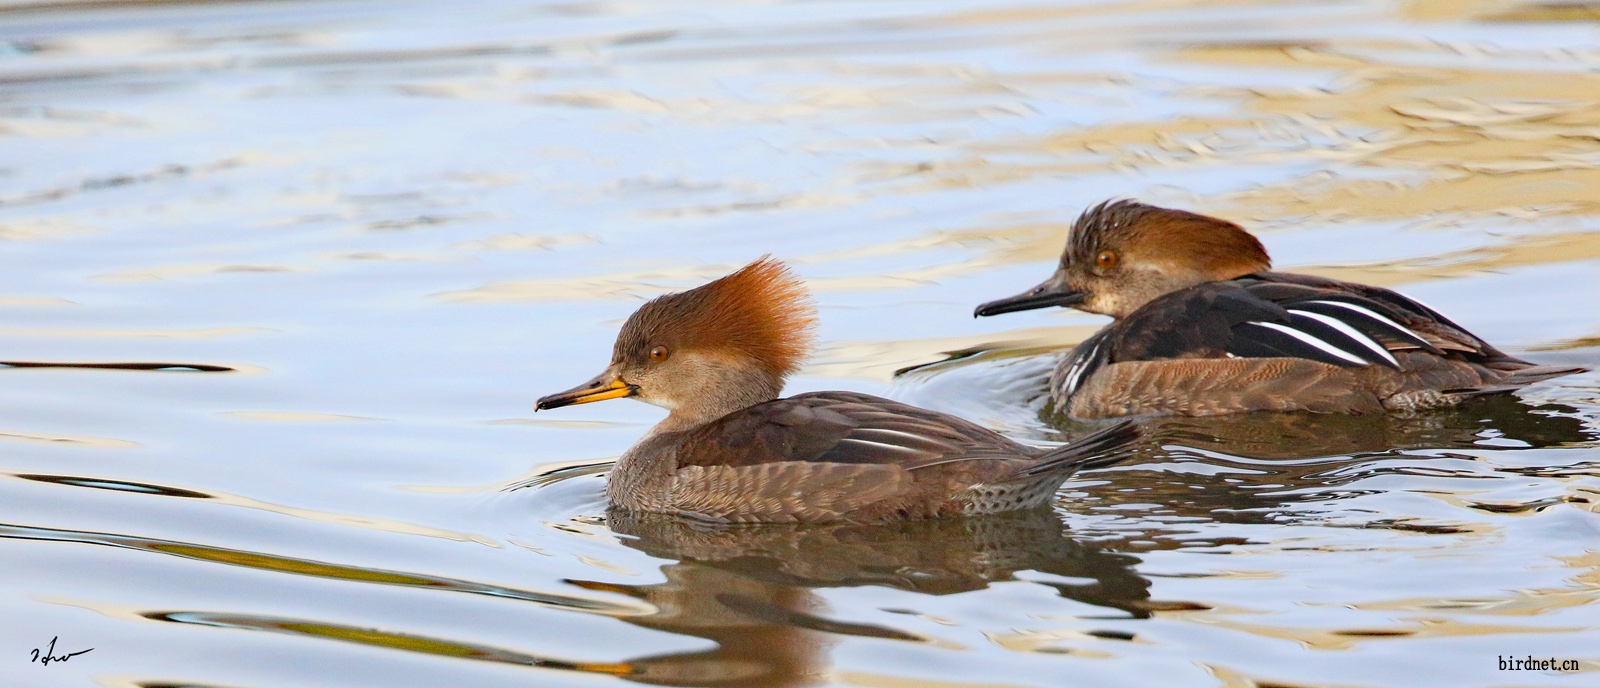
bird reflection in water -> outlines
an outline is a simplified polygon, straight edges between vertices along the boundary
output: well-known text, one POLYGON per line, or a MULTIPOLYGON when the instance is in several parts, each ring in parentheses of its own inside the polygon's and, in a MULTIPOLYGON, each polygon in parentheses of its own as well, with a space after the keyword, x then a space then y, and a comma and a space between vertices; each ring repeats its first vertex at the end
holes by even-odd
POLYGON ((1514 442, 1537 448, 1588 443, 1600 438, 1600 431, 1578 418, 1579 409, 1557 404, 1529 406, 1510 394, 1479 398, 1452 409, 1411 414, 1353 415, 1263 412, 1214 417, 1158 418, 1146 422, 1152 433, 1176 444, 1236 456, 1263 459, 1304 459, 1327 456, 1356 455, 1393 451, 1482 447, 1494 440, 1496 449, 1512 449, 1514 442))
MULTIPOLYGON (((1561 404, 1529 405, 1510 394, 1475 399, 1454 408, 1407 415, 1383 414, 1365 416, 1265 412, 1215 417, 1169 417, 1144 420, 1146 436, 1161 438, 1141 447, 1138 455, 1099 475, 1112 479, 1112 486, 1093 490, 1074 509, 1091 510, 1108 506, 1149 505, 1149 515, 1173 515, 1236 523, 1282 523, 1291 505, 1333 502, 1372 492, 1354 483, 1377 475, 1466 476, 1525 470, 1491 466, 1465 450, 1513 451, 1554 447, 1600 446, 1600 427, 1578 416, 1579 410, 1561 404), (1135 472, 1137 478, 1116 478, 1116 472, 1135 472)), ((1068 435, 1080 432, 1079 423, 1060 420, 1046 409, 1040 416, 1068 435)), ((1375 526, 1412 529, 1402 523, 1375 526)), ((1139 538, 1164 534, 1145 532, 1139 538)))
POLYGON ((659 613, 622 619, 643 627, 713 640, 716 649, 631 659, 626 679, 658 685, 801 686, 826 682, 830 639, 839 635, 930 642, 919 635, 886 626, 830 619, 827 604, 813 589, 875 585, 934 595, 980 590, 993 582, 1013 580, 1016 571, 1032 570, 1085 581, 1081 584, 1049 582, 1065 597, 1106 609, 1105 618, 1146 618, 1150 612, 1149 583, 1132 569, 1140 560, 1073 537, 1057 514, 1045 508, 1003 514, 882 524, 713 525, 667 516, 612 512, 608 525, 629 545, 652 556, 677 560, 661 567, 667 581, 649 585, 621 585, 588 581, 570 581, 582 587, 630 595, 653 604, 659 613))

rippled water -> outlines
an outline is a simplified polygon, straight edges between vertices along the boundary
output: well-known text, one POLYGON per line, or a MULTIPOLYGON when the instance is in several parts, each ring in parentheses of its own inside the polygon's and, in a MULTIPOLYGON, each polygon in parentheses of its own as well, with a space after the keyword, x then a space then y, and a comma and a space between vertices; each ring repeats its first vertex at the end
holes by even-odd
POLYGON ((1444 413, 1402 418, 1249 417, 1164 422, 1165 447, 1067 484, 1053 512, 875 527, 717 529, 670 520, 604 518, 603 469, 661 414, 624 401, 531 415, 534 398, 584 380, 605 362, 616 327, 646 296, 697 284, 767 252, 792 262, 819 295, 824 349, 790 390, 868 390, 963 415, 1032 442, 1078 432, 1040 418, 1044 375, 1060 351, 1103 321, 1063 310, 973 321, 971 307, 1042 279, 1079 209, 1115 195, 1223 214, 1257 231, 1282 267, 1390 286, 1425 300, 1491 341, 1540 362, 1600 367, 1600 17, 1593 4, 1486 0, 1011 2, 34 2, 0 1, 0 360, 22 363, 152 363, 122 368, 0 368, 0 686, 449 686, 649 684, 751 686, 1595 686, 1600 665, 1600 373, 1574 376, 1444 413), (1498 657, 1578 659, 1578 672, 1499 671, 1498 657), (55 636, 57 654, 93 650, 45 667, 28 659, 55 636))

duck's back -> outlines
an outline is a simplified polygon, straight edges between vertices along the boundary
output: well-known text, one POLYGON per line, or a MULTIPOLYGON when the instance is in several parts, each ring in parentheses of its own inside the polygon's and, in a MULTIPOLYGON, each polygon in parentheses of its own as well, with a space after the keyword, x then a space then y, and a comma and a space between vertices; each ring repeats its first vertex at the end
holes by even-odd
POLYGON ((1507 355, 1425 305, 1387 289, 1298 274, 1265 272, 1236 279, 1203 284, 1159 297, 1080 344, 1059 367, 1050 386, 1056 405, 1072 416, 1093 418, 1135 414, 1206 415, 1260 410, 1359 413, 1420 409, 1453 404, 1472 395, 1504 390, 1582 369, 1539 366, 1507 355))

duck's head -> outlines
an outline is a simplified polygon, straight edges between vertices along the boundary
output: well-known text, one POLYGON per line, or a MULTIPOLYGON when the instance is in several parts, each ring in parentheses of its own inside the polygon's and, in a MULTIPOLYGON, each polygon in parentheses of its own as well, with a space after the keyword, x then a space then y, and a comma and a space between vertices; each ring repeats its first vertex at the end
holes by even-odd
POLYGON ((1270 269, 1270 260, 1261 242, 1234 223, 1200 214, 1152 206, 1129 200, 1102 203, 1086 211, 1075 221, 1057 269, 1049 279, 1023 294, 982 304, 974 311, 977 317, 1060 305, 1120 319, 1158 296, 1208 282, 1232 279, 1270 269))
POLYGON ((664 295, 647 302, 626 321, 616 340, 610 365, 600 375, 577 387, 538 399, 536 411, 629 396, 668 409, 675 426, 692 426, 713 420, 733 411, 776 398, 782 390, 785 379, 800 367, 814 343, 815 309, 802 282, 780 261, 764 257, 729 275, 688 291, 664 295))

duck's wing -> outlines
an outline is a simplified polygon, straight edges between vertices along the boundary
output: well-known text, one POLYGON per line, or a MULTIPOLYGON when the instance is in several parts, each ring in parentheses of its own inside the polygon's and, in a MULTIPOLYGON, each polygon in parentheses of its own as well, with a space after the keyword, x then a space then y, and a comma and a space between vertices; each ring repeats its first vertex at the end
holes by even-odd
POLYGON ((1436 388, 1427 378, 1440 375, 1450 379, 1463 370, 1481 371, 1481 381, 1461 386, 1458 381, 1449 391, 1472 395, 1497 393, 1545 379, 1586 371, 1583 367, 1540 366, 1504 353, 1423 303, 1388 289, 1290 273, 1262 273, 1252 291, 1273 299, 1292 313, 1308 313, 1326 320, 1337 319, 1375 340, 1393 352, 1421 350, 1432 356, 1412 356, 1406 372, 1422 376, 1416 379, 1423 387, 1436 388))
POLYGON ((1093 336, 1074 349, 1057 369, 1050 385, 1059 404, 1070 399, 1099 372, 1115 364, 1198 359, 1267 358, 1302 359, 1344 367, 1375 365, 1398 366, 1388 347, 1392 344, 1421 346, 1427 344, 1383 323, 1386 307, 1352 300, 1335 302, 1332 295, 1307 287, 1272 283, 1259 279, 1241 279, 1203 284, 1161 296, 1093 336))
POLYGON ((710 466, 743 467, 783 463, 893 466, 907 471, 962 457, 981 458, 989 457, 1028 458, 1035 452, 987 429, 959 418, 869 395, 847 392, 821 392, 798 395, 752 406, 684 434, 683 444, 694 449, 679 456, 678 466, 710 466))
POLYGON ((1420 303, 1385 289, 1285 273, 1262 273, 1233 280, 1203 284, 1157 298, 1080 345, 1057 370, 1050 389, 1058 407, 1079 418, 1156 412, 1206 415, 1243 410, 1303 410, 1344 413, 1376 412, 1386 408, 1423 408, 1472 395, 1497 393, 1540 380, 1582 371, 1580 367, 1538 366, 1505 354, 1420 303))
POLYGON ((1209 283, 1163 296, 1112 327, 1103 346, 1107 363, 1192 358, 1302 358, 1342 367, 1377 365, 1397 369, 1401 366, 1392 351, 1418 349, 1442 355, 1441 343, 1464 349, 1469 343, 1432 336, 1408 324, 1416 318, 1387 304, 1352 291, 1256 278, 1209 283))
POLYGON ((864 394, 820 391, 756 405, 684 434, 679 440, 671 501, 677 512, 703 519, 741 521, 830 521, 883 500, 908 496, 913 487, 915 473, 936 466, 962 464, 972 482, 1037 479, 1037 474, 1025 470, 1041 465, 1041 454, 1062 477, 1078 468, 1101 465, 1100 452, 1133 441, 1138 431, 1124 427, 1112 436, 1090 438, 1047 453, 1020 445, 992 431, 959 418, 864 394))
POLYGON ((1391 350, 1422 349, 1432 352, 1453 351, 1475 359, 1490 360, 1507 357, 1502 352, 1437 311, 1419 301, 1388 289, 1302 274, 1268 272, 1255 276, 1253 290, 1287 306, 1298 305, 1302 308, 1345 320, 1381 338, 1391 350))

